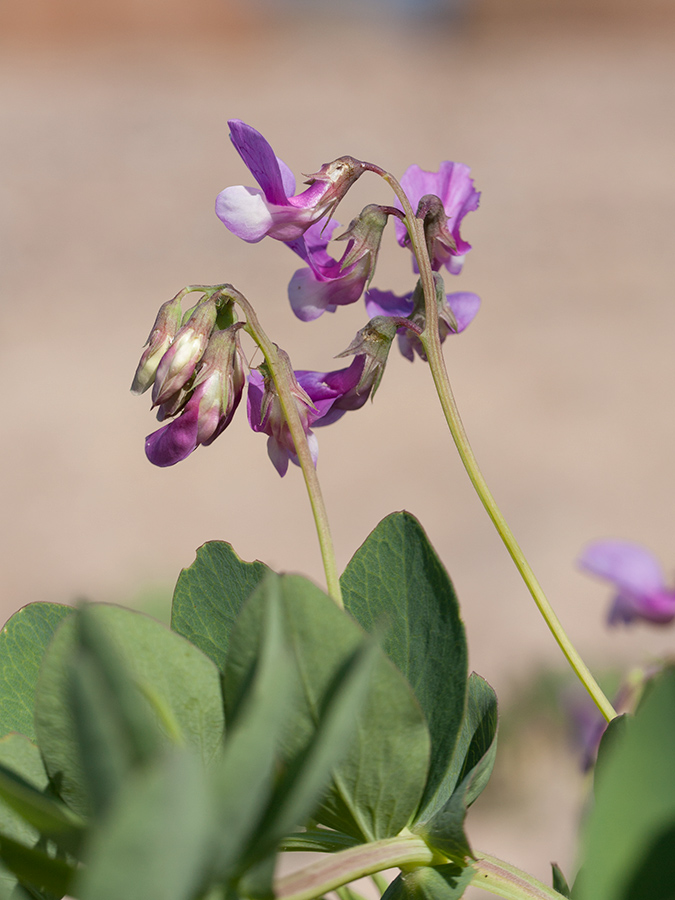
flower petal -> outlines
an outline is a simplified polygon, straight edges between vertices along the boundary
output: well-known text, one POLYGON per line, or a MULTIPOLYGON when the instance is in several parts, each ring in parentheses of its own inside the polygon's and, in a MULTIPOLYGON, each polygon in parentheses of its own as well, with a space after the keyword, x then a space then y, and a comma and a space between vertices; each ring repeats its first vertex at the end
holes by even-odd
POLYGON ((455 317, 458 327, 457 333, 461 332, 473 321, 479 310, 481 303, 480 297, 474 293, 468 292, 458 292, 446 295, 447 303, 455 317))
POLYGON ((277 205, 286 205, 288 196, 294 193, 295 185, 293 177, 288 168, 284 163, 285 174, 283 174, 278 160, 272 148, 265 138, 255 129, 240 120, 233 120, 228 121, 230 128, 230 138, 246 165, 260 186, 268 202, 277 205), (287 193, 286 188, 289 184, 289 174, 292 181, 292 189, 287 193))
POLYGON ((226 188, 217 195, 216 202, 216 215, 230 231, 238 237, 248 242, 258 242, 268 233, 273 223, 273 219, 262 192, 257 189, 237 185, 226 188))
POLYGON ((620 591, 637 597, 660 592, 664 587, 664 578, 661 566, 655 557, 641 546, 629 542, 608 540, 595 542, 585 549, 578 561, 580 567, 613 583, 620 591))
POLYGON ((156 431, 147 437, 145 443, 145 449, 146 455, 150 462, 159 467, 166 467, 171 466, 186 458, 197 448, 198 421, 198 406, 194 405, 191 409, 186 408, 179 417, 156 431))

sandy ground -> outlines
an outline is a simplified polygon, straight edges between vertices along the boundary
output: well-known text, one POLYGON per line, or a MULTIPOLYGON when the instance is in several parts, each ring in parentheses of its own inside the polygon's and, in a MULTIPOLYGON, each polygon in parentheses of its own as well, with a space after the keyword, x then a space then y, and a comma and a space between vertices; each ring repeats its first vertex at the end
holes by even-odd
MULTIPOLYGON (((152 469, 143 455, 143 437, 155 427, 147 399, 129 395, 131 376, 158 305, 187 283, 231 281, 250 297, 270 335, 290 353, 296 367, 325 370, 366 320, 361 303, 305 326, 293 317, 284 294, 296 262, 282 245, 242 245, 214 218, 213 198, 225 185, 252 182, 227 138, 227 117, 241 117, 262 131, 297 174, 345 153, 375 161, 400 175, 412 161, 432 170, 445 158, 470 164, 483 201, 462 230, 475 247, 452 288, 476 291, 484 299, 481 313, 467 333, 448 342, 446 355, 463 417, 486 477, 572 637, 591 663, 601 668, 672 651, 673 630, 606 631, 607 591, 576 572, 573 560, 587 541, 606 535, 648 544, 671 570, 675 508, 673 391, 675 159, 675 35, 667 29, 564 27, 420 32, 333 23, 233 35, 229 42, 114 42, 56 47, 5 46, 0 57, 0 228, 2 429, 0 602, 6 615, 29 601, 89 599, 128 603, 170 588, 201 542, 217 538, 231 541, 242 557, 323 578, 312 523, 298 470, 280 480, 267 459, 264 438, 251 432, 242 413, 218 441, 171 470, 152 469)), ((456 583, 469 635, 471 663, 508 703, 541 666, 558 666, 557 651, 472 490, 446 432, 425 366, 394 355, 375 403, 320 433, 320 472, 341 567, 380 518, 398 508, 418 515, 456 583)), ((581 784, 573 764, 551 741, 528 769, 523 791, 479 801, 472 831, 476 846, 522 865, 547 880, 550 859, 572 867, 581 784)), ((413 286, 408 259, 389 239, 374 284, 403 293, 413 286)), ((381 183, 363 178, 340 212, 345 223, 364 203, 389 199, 381 183)))

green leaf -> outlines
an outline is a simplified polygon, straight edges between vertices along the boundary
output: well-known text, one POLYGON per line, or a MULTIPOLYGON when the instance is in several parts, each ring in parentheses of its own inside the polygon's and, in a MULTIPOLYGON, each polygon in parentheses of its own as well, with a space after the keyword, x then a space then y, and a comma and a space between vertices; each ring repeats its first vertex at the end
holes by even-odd
POLYGON ((34 717, 35 693, 39 670, 45 651, 56 629, 63 619, 73 611, 71 607, 50 603, 33 603, 21 609, 10 618, 0 633, 0 736, 13 732, 18 732, 35 741, 34 717))
POLYGON ((249 563, 242 561, 228 542, 212 541, 197 549, 196 560, 189 568, 182 570, 177 582, 173 599, 171 622, 172 629, 185 637, 212 659, 220 671, 224 670, 231 632, 241 607, 269 571, 268 567, 259 561, 249 563))
POLYGON ((461 861, 471 854, 471 849, 464 831, 464 822, 467 810, 487 784, 493 767, 496 752, 497 710, 496 696, 488 683, 474 673, 470 676, 467 697, 467 705, 460 734, 447 775, 429 806, 424 810, 414 830, 423 835, 431 845, 451 858, 461 861), (449 798, 440 806, 444 796, 449 798))
MULTIPOLYGON (((12 734, 0 739, 0 763, 5 767, 17 773, 39 791, 45 791, 48 785, 48 780, 38 747, 22 734, 12 734)), ((23 843, 35 843, 39 837, 39 832, 12 808, 4 803, 0 803, 0 832, 23 843)))
POLYGON ((73 893, 81 900, 190 900, 203 885, 207 872, 210 836, 209 800, 202 761, 191 750, 181 749, 155 761, 150 767, 132 774, 104 822, 93 835, 84 867, 79 872, 73 893))
POLYGON ((613 736, 613 745, 606 751, 595 780, 595 801, 584 830, 584 866, 574 886, 574 897, 580 900, 637 900, 646 897, 671 900, 673 896, 673 840, 675 831, 675 669, 669 668, 653 681, 634 718, 627 717, 622 733, 613 736), (647 883, 651 892, 645 893, 647 883))
POLYGON ((236 711, 230 718, 222 758, 214 764, 209 778, 215 810, 214 842, 216 846, 214 868, 215 877, 224 881, 230 880, 236 868, 241 869, 253 838, 258 834, 260 822, 267 809, 272 792, 282 734, 290 715, 295 678, 293 661, 284 643, 279 604, 269 596, 264 611, 260 647, 254 669, 244 686, 236 711))
POLYGON ((436 867, 422 866, 418 867, 411 871, 400 875, 392 882, 381 900, 457 900, 461 897, 472 880, 474 871, 470 866, 460 866, 453 863, 436 867))
POLYGON ((224 721, 220 680, 215 666, 195 647, 151 618, 118 607, 101 605, 87 608, 87 616, 105 636, 105 641, 93 638, 90 627, 87 638, 89 650, 83 650, 76 627, 80 616, 72 616, 60 626, 48 650, 40 673, 36 702, 36 729, 46 768, 66 802, 79 813, 88 814, 92 801, 86 786, 86 774, 91 778, 106 748, 111 747, 99 769, 103 777, 110 777, 110 790, 114 793, 126 767, 143 761, 138 728, 152 727, 164 745, 181 741, 194 748, 206 765, 222 745, 224 721), (87 768, 82 768, 80 739, 86 740, 92 752, 87 754, 87 768), (141 708, 143 725, 132 722, 141 708), (137 713, 129 713, 133 705, 137 713))
POLYGON ((561 869, 556 863, 552 863, 552 885, 554 889, 563 896, 567 898, 571 898, 571 892, 566 879, 561 869))
POLYGON ((26 846, 0 833, 0 859, 5 867, 15 875, 22 884, 45 890, 60 897, 68 892, 75 874, 75 869, 62 859, 56 859, 48 855, 44 851, 26 846))
POLYGON ((303 751, 299 754, 283 777, 272 799, 270 809, 260 828, 259 840, 271 853, 285 835, 309 818, 330 783, 332 772, 338 769, 347 749, 352 743, 357 722, 366 702, 374 669, 381 657, 379 647, 371 641, 364 641, 338 673, 326 692, 314 733, 303 751))
POLYGON ((281 844, 281 849, 285 851, 325 852, 330 853, 356 846, 360 843, 358 839, 340 832, 324 829, 319 829, 290 835, 284 838, 281 844))
MULTIPOLYGON (((64 805, 45 795, 42 789, 32 784, 9 768, 0 764, 0 796, 5 803, 20 816, 22 820, 43 836, 52 840, 62 849, 72 853, 76 853, 83 835, 84 823, 64 805)), ((47 782, 41 762, 41 781, 47 782)), ((9 837, 20 836, 9 831, 9 837)), ((8 833, 0 824, 0 831, 8 833)), ((9 737, 20 738, 24 736, 15 735, 9 737)), ((0 823, 3 818, 0 808, 0 823)), ((39 759, 39 751, 35 748, 37 754, 39 759)))
MULTIPOLYGON (((373 840, 395 835, 408 823, 419 802, 426 778, 429 748, 429 737, 423 716, 405 680, 380 651, 362 710, 356 718, 355 735, 343 759, 334 769, 332 785, 316 817, 321 823, 364 840, 373 840)), ((320 722, 329 690, 337 684, 336 677, 348 664, 365 639, 362 630, 321 591, 304 578, 290 576, 269 576, 264 586, 249 599, 238 620, 225 670, 225 698, 228 711, 233 708, 254 664, 266 592, 275 578, 279 579, 285 636, 294 656, 301 691, 284 737, 283 756, 289 765, 306 749, 320 722)))
POLYGON ((428 804, 446 775, 463 717, 467 680, 467 652, 464 628, 453 586, 419 522, 406 511, 389 515, 377 526, 351 560, 341 579, 345 606, 370 634, 384 629, 383 648, 410 685, 425 715, 431 738, 431 757, 428 777, 421 806, 428 804))

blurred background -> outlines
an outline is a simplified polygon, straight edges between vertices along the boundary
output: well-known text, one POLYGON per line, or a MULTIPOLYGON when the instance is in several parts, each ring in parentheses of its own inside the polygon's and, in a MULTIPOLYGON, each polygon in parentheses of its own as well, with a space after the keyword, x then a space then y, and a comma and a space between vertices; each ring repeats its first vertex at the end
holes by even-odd
MULTIPOLYGON (((577 572, 574 561, 587 541, 612 536, 645 543, 673 570, 675 505, 673 392, 675 160, 675 18, 672 0, 267 0, 2 0, 0 13, 0 377, 3 388, 0 553, 0 601, 5 617, 27 602, 90 600, 134 604, 165 616, 176 577, 206 539, 230 540, 241 556, 323 580, 318 549, 298 469, 281 480, 267 459, 264 437, 250 432, 242 409, 221 439, 170 470, 153 470, 143 454, 143 438, 156 427, 147 398, 129 394, 132 375, 159 305, 186 284, 231 281, 250 298, 270 336, 289 352, 296 368, 327 370, 366 320, 362 303, 303 326, 290 312, 285 290, 297 260, 280 244, 244 245, 213 215, 213 198, 226 185, 253 182, 228 140, 227 118, 240 117, 261 131, 298 176, 343 153, 371 160, 400 176, 411 162, 434 171, 445 158, 469 164, 483 200, 461 229, 474 248, 448 289, 479 292, 483 310, 467 332, 446 342, 446 358, 468 432, 489 484, 575 643, 600 673, 673 651, 673 629, 606 630, 608 590, 577 572)), ((567 693, 557 650, 468 483, 445 428, 425 365, 408 363, 394 351, 375 403, 320 432, 320 472, 341 567, 384 514, 404 507, 419 517, 455 582, 468 632, 472 667, 494 684, 504 710, 504 741, 493 784, 478 803, 470 832, 477 847, 527 868, 548 882, 551 859, 571 871, 584 785, 561 722, 536 716, 543 698, 567 693)), ((396 247, 387 234, 374 286, 403 293, 414 286, 409 257, 396 247)), ((390 202, 382 183, 364 177, 338 212, 344 224, 367 202, 390 202)))

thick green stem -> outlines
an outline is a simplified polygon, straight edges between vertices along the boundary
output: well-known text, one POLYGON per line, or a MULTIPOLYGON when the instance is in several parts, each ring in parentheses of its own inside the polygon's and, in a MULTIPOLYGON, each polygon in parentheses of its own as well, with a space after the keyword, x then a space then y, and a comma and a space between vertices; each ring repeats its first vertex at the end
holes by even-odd
POLYGON ((423 222, 416 217, 408 199, 398 182, 391 175, 376 167, 371 167, 392 187, 404 210, 409 234, 418 265, 425 298, 426 326, 420 338, 425 350, 434 382, 446 420, 463 464, 476 491, 557 643, 574 671, 605 718, 609 721, 617 714, 568 637, 524 555, 514 535, 496 503, 479 467, 466 434, 451 387, 442 351, 439 333, 436 288, 425 239, 423 222))
POLYGON ((275 900, 311 900, 359 878, 394 867, 431 864, 435 858, 434 853, 422 839, 413 835, 404 835, 373 842, 327 855, 306 867, 277 880, 275 884, 275 900))
POLYGON ((260 348, 270 371, 284 416, 291 434, 306 486, 315 522, 325 573, 328 593, 339 607, 343 609, 343 604, 335 555, 327 513, 320 485, 298 409, 291 390, 291 374, 277 347, 267 336, 260 324, 254 309, 242 294, 230 285, 222 285, 217 288, 222 295, 231 299, 241 307, 245 314, 247 322, 245 329, 260 348))
MULTIPOLYGON (((421 838, 409 833, 330 854, 295 872, 277 879, 274 886, 276 900, 312 900, 364 876, 372 875, 393 867, 409 870, 421 866, 438 865, 448 861, 433 852, 421 838)), ((530 875, 494 857, 478 852, 470 863, 473 873, 472 884, 508 900, 560 900, 562 896, 530 875)))

